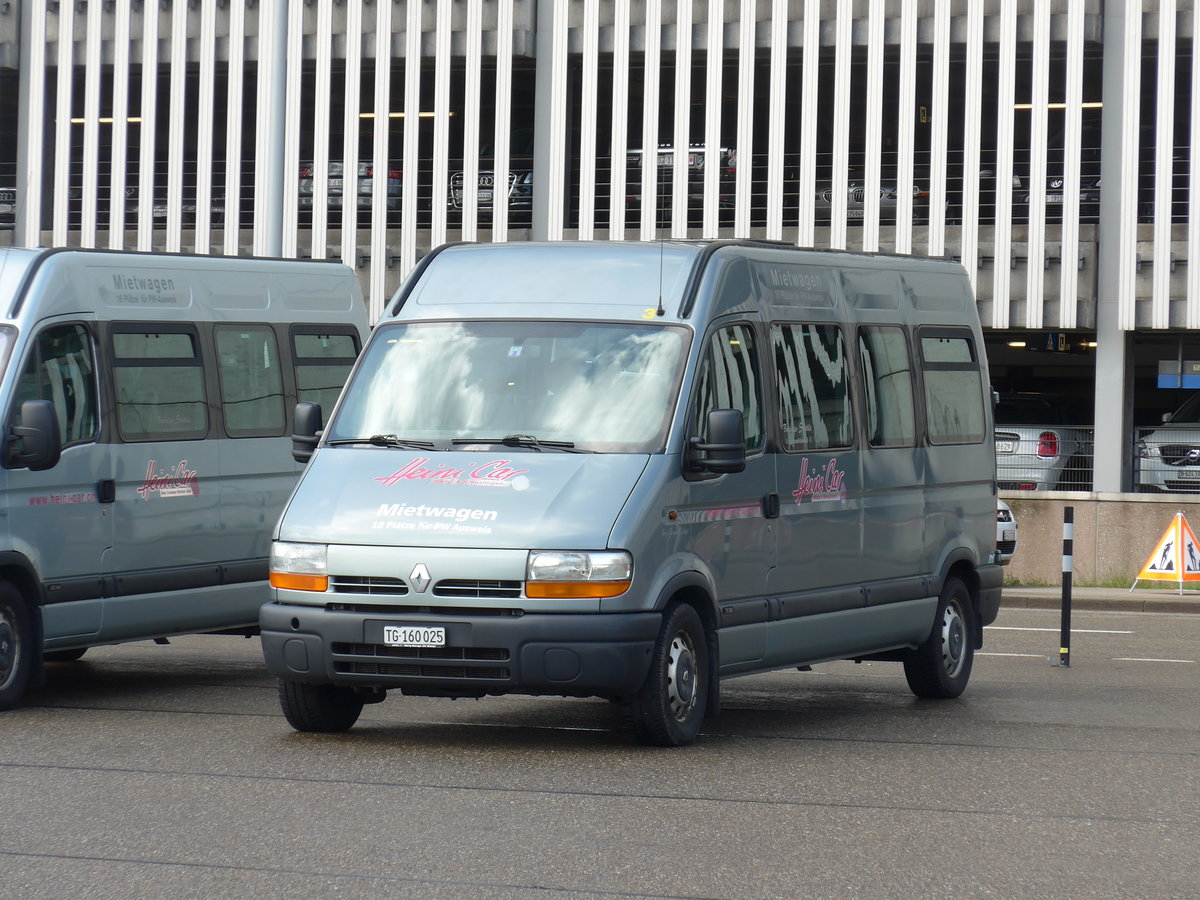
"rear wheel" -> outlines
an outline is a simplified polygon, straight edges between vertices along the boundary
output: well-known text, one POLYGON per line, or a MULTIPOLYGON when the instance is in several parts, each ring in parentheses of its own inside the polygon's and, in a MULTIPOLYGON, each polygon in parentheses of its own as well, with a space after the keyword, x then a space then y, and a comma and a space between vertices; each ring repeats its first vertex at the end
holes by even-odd
POLYGON ((961 579, 953 577, 947 579, 940 598, 933 628, 925 642, 904 659, 904 671, 911 690, 917 697, 938 699, 958 697, 965 689, 972 669, 974 649, 973 630, 973 613, 969 591, 961 579))
POLYGON ((691 743, 699 732, 707 706, 710 662, 707 641, 702 622, 694 608, 684 603, 667 609, 654 650, 650 671, 644 684, 632 701, 632 715, 635 732, 640 742, 660 746, 678 746, 691 743))
POLYGON ((363 698, 350 688, 329 684, 312 684, 282 680, 278 684, 280 702, 285 718, 294 729, 304 732, 330 733, 346 731, 356 723, 364 704, 363 698))
POLYGON ((7 709, 16 705, 28 685, 32 658, 32 631, 28 609, 21 595, 11 584, 0 582, 0 709, 7 709))

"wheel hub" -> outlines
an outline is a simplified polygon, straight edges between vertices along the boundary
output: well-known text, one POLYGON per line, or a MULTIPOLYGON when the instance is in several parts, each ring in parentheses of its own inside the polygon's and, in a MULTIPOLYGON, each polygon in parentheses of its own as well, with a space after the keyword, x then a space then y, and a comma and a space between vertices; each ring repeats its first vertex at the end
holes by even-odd
POLYGON ((15 637, 11 626, 7 620, 0 618, 0 688, 8 683, 9 677, 14 669, 17 649, 15 637))
POLYGON ((683 634, 675 636, 671 643, 668 667, 668 688, 670 708, 674 717, 680 721, 686 718, 696 702, 696 676, 694 655, 692 647, 683 634))
POLYGON ((942 648, 943 664, 946 674, 951 677, 957 676, 963 666, 966 637, 963 619, 956 605, 950 604, 946 609, 942 624, 942 648))

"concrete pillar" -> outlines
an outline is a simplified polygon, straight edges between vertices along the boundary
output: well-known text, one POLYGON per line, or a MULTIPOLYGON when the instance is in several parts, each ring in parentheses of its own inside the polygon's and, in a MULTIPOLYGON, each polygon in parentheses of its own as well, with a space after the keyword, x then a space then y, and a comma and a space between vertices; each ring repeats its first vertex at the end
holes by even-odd
POLYGON ((1140 70, 1139 41, 1141 4, 1106 4, 1103 28, 1103 109, 1101 147, 1103 192, 1101 200, 1097 247, 1098 267, 1096 324, 1098 348, 1096 353, 1093 490, 1118 493, 1131 490, 1133 367, 1128 311, 1133 301, 1125 243, 1136 238, 1137 128, 1127 135, 1126 123, 1131 112, 1135 122, 1139 101, 1140 70))

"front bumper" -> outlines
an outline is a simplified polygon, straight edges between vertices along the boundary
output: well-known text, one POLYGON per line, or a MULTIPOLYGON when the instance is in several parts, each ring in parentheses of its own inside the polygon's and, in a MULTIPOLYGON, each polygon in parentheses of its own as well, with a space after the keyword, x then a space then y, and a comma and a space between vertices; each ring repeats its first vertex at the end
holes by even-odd
POLYGON ((441 613, 400 611, 391 612, 339 610, 270 602, 260 610, 261 642, 268 669, 278 677, 293 681, 402 690, 406 694, 434 696, 476 696, 511 693, 618 697, 632 694, 644 683, 661 621, 660 612, 605 614, 446 615, 441 613), (438 648, 398 648, 383 646, 380 636, 383 623, 446 627, 447 646, 438 648))

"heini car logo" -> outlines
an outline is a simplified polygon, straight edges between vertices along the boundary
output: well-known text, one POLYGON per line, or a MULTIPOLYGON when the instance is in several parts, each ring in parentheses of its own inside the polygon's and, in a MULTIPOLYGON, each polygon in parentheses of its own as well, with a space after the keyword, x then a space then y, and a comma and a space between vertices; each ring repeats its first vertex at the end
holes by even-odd
POLYGON ((411 585, 417 593, 424 593, 431 581, 431 577, 427 568, 423 563, 415 566, 410 574, 409 579, 411 585))
POLYGON ((143 485, 135 490, 139 497, 148 501, 155 492, 162 498, 188 496, 198 496, 200 492, 197 472, 188 469, 187 460, 182 460, 175 466, 160 470, 155 460, 149 460, 143 485))
POLYGON ((391 487, 406 481, 427 481, 432 483, 494 487, 511 487, 517 490, 524 490, 528 485, 528 479, 523 476, 528 470, 510 468, 510 459, 497 459, 469 469, 450 468, 444 465, 433 468, 424 468, 429 458, 415 458, 390 475, 373 478, 375 482, 391 487))

